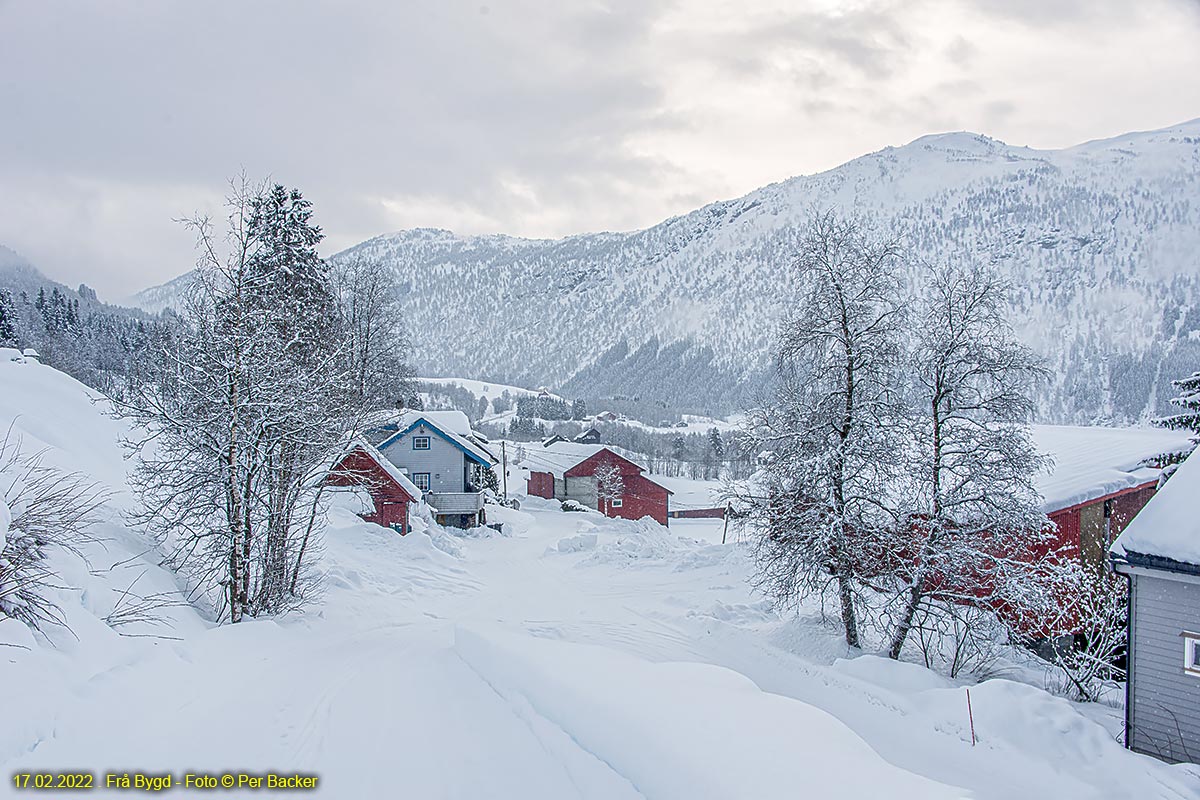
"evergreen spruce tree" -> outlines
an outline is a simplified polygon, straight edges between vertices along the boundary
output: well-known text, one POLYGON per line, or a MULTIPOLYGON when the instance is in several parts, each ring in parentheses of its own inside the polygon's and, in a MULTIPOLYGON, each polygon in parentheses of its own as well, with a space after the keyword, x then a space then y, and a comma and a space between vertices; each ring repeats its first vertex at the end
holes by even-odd
POLYGON ((1159 456, 1160 463, 1167 465, 1160 478, 1160 485, 1171 476, 1179 463, 1191 453, 1200 442, 1200 372, 1196 372, 1188 377, 1174 380, 1172 384, 1179 392, 1178 396, 1170 399, 1171 404, 1180 409, 1179 413, 1172 414, 1152 420, 1153 425, 1174 430, 1186 430, 1193 434, 1191 438, 1192 446, 1181 452, 1164 453, 1159 456))
POLYGON ((0 291, 0 346, 13 347, 17 346, 17 311, 11 294, 6 291, 0 291))
POLYGON ((1193 441, 1200 437, 1200 371, 1188 377, 1171 381, 1173 386, 1179 391, 1179 396, 1170 399, 1171 404, 1182 410, 1178 413, 1154 419, 1153 424, 1160 427, 1176 430, 1189 430, 1198 436, 1193 437, 1193 441))

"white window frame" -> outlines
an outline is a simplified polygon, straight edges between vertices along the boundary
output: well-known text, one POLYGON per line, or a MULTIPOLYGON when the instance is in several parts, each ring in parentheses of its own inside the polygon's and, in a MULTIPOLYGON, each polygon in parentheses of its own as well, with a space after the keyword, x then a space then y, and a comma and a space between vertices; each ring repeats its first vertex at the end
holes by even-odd
POLYGON ((424 492, 429 491, 431 477, 430 473, 414 473, 412 476, 412 482, 419 489, 424 492), (422 487, 422 478, 425 485, 422 487))
POLYGON ((417 450, 426 451, 431 449, 431 436, 414 436, 412 439, 412 449, 417 450), (418 446, 418 442, 423 442, 424 446, 418 446))
POLYGON ((615 498, 610 501, 611 507, 616 508, 623 507, 623 499, 619 498, 615 498))
POLYGON ((1200 633, 1185 631, 1181 634, 1184 646, 1184 671, 1189 674, 1200 677, 1200 633))

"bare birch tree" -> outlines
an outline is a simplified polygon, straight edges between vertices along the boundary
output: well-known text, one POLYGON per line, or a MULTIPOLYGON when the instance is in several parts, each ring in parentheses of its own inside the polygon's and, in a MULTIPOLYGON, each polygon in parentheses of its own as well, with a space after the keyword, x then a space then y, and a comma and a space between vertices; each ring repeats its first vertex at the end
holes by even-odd
POLYGON ((1048 569, 1044 562, 1047 524, 1033 480, 1044 463, 1031 442, 1028 422, 1033 412, 1032 388, 1045 371, 1036 355, 1018 343, 1007 317, 1006 287, 991 271, 974 266, 933 269, 916 305, 913 344, 907 366, 911 392, 906 416, 911 432, 902 495, 912 501, 906 523, 896 527, 885 574, 900 587, 890 607, 889 657, 898 658, 915 621, 949 614, 957 603, 1018 614, 1049 596, 1048 569))
POLYGON ((802 296, 781 327, 776 357, 778 391, 751 416, 748 431, 756 449, 769 452, 769 465, 760 473, 761 483, 738 490, 740 504, 748 510, 742 522, 751 526, 756 537, 757 585, 770 595, 789 603, 835 586, 847 644, 860 647, 858 601, 863 583, 873 572, 880 534, 896 524, 887 493, 897 452, 898 408, 893 386, 901 348, 903 310, 899 272, 901 252, 896 240, 874 238, 858 224, 825 212, 815 219, 801 243, 793 276, 802 296))
POLYGON ((401 296, 397 287, 395 274, 380 261, 358 254, 352 254, 333 262, 332 267, 333 286, 341 304, 353 370, 355 391, 367 406, 383 409, 400 407, 414 392, 413 375, 407 361, 410 344, 405 327, 401 296))

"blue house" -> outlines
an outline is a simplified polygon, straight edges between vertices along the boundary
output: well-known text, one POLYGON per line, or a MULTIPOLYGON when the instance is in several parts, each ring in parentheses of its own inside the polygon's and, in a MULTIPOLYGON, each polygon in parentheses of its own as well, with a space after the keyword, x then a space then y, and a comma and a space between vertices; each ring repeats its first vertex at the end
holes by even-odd
POLYGON ((438 524, 466 528, 486 524, 482 475, 498 461, 488 448, 486 438, 472 430, 465 414, 457 411, 409 411, 381 430, 385 437, 376 447, 388 460, 406 472, 408 477, 425 495, 425 500, 432 507, 438 524))

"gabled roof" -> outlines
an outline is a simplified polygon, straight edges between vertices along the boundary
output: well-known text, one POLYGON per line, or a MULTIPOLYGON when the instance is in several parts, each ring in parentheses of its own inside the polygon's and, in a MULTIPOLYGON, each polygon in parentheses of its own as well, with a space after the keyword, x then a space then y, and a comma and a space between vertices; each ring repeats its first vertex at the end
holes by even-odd
POLYGON ((422 491, 405 475, 403 471, 383 455, 379 450, 368 443, 362 436, 355 438, 345 452, 336 459, 327 472, 333 471, 345 458, 356 450, 361 451, 366 455, 384 471, 386 475, 398 485, 416 501, 420 501, 422 497, 422 491))
POLYGON ((541 448, 529 448, 526 452, 523 466, 534 472, 549 472, 561 478, 564 472, 607 447, 597 444, 581 444, 564 440, 552 443, 541 448))
POLYGON ((378 451, 384 451, 391 445, 419 426, 427 427, 463 452, 467 457, 483 466, 488 467, 496 463, 496 458, 484 447, 470 436, 454 432, 434 422, 431 416, 439 412, 407 412, 397 424, 398 430, 378 445, 378 451))
POLYGON ((605 446, 599 446, 595 453, 585 458, 565 471, 564 476, 573 473, 577 475, 592 473, 579 469, 589 462, 600 461, 599 456, 606 453, 612 458, 604 459, 606 461, 614 461, 621 467, 621 473, 625 475, 640 474, 646 469, 628 458, 605 446))
POLYGON ((1111 546, 1110 551, 1115 558, 1148 567, 1178 572, 1200 572, 1200 489, 1200 457, 1194 452, 1176 470, 1166 483, 1134 518, 1111 546))
POLYGON ((668 488, 644 475, 645 468, 618 452, 614 447, 600 444, 586 444, 565 441, 555 443, 543 448, 537 448, 527 451, 523 465, 532 472, 548 472, 559 478, 564 477, 566 473, 602 452, 607 451, 634 468, 625 474, 638 474, 644 479, 661 487, 670 494, 674 493, 668 488))

